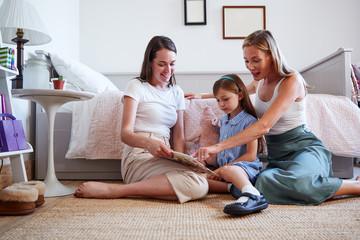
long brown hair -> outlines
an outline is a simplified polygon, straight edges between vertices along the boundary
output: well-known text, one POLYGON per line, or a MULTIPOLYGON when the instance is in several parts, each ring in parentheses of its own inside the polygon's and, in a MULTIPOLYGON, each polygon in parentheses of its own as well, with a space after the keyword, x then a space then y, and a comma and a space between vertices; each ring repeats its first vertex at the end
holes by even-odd
MULTIPOLYGON (((213 84, 213 95, 215 96, 217 92, 220 88, 225 90, 230 91, 238 95, 240 92, 243 94, 243 98, 239 102, 239 103, 245 111, 257 119, 258 119, 258 117, 254 107, 251 101, 245 85, 238 75, 234 74, 229 74, 223 76, 213 84)), ((259 137, 261 138, 258 138, 258 152, 262 152, 264 148, 264 142, 263 137, 259 137)))
MULTIPOLYGON (((175 53, 177 53, 177 49, 176 49, 175 45, 171 39, 165 36, 154 36, 150 41, 148 44, 145 52, 140 75, 140 76, 136 78, 143 82, 147 82, 151 80, 152 75, 152 71, 151 64, 150 64, 156 56, 156 53, 164 48, 175 53)), ((169 84, 170 85, 175 85, 176 83, 175 77, 173 73, 170 79, 169 84)))

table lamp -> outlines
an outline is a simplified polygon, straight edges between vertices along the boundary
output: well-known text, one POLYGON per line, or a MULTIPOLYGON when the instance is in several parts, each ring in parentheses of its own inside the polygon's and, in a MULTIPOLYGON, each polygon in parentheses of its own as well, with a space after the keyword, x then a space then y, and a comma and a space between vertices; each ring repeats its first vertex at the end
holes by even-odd
POLYGON ((0 10, 0 29, 3 43, 13 44, 17 44, 17 62, 18 74, 12 81, 12 89, 21 89, 23 86, 24 52, 24 45, 26 42, 28 46, 33 46, 45 44, 51 41, 51 38, 48 34, 46 29, 42 22, 40 17, 34 7, 26 0, 4 0, 0 10))

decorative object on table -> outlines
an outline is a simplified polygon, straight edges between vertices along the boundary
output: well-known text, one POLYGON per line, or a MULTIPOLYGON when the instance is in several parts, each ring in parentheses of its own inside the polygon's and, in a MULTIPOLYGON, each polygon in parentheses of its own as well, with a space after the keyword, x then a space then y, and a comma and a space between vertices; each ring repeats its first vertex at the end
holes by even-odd
POLYGON ((40 17, 34 7, 26 0, 4 0, 0 10, 0 29, 2 37, 2 41, 5 43, 17 45, 17 62, 18 74, 12 81, 12 89, 21 89, 23 86, 23 79, 24 59, 23 52, 25 43, 30 46, 45 44, 50 42, 51 38, 48 34, 46 29, 42 22, 40 17), (23 38, 24 35, 27 39, 23 38))
POLYGON ((245 39, 248 35, 257 30, 266 29, 266 21, 265 6, 223 6, 223 39, 245 39))
POLYGON ((51 80, 53 83, 54 89, 62 90, 64 87, 65 80, 64 80, 62 75, 61 74, 58 78, 54 78, 51 80))
POLYGON ((49 89, 50 72, 49 72, 48 68, 48 64, 45 60, 37 58, 30 58, 26 61, 26 65, 23 74, 23 88, 26 89, 49 89))
POLYGON ((0 123, 0 152, 4 152, 22 150, 27 149, 27 144, 23 127, 22 122, 21 120, 16 120, 16 119, 13 115, 6 113, 1 113, 0 117, 7 117, 11 119, 9 120, 1 120, 0 123))
POLYGON ((15 70, 15 50, 12 48, 7 47, 3 47, 1 48, 0 49, 0 66, 11 69, 11 70, 15 70))
POLYGON ((184 9, 185 21, 185 25, 206 25, 206 0, 184 0, 184 9))

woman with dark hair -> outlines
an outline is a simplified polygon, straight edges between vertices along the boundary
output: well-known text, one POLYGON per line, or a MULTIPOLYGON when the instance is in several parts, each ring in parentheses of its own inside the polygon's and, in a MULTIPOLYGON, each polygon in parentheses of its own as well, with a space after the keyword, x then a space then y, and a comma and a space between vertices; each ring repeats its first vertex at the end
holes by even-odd
POLYGON ((176 84, 174 75, 176 56, 176 48, 171 39, 163 36, 155 36, 150 41, 145 52, 141 73, 139 77, 133 79, 129 82, 123 98, 124 104, 121 135, 122 140, 126 145, 123 156, 121 170, 124 184, 111 184, 96 182, 87 182, 81 185, 74 194, 78 197, 97 198, 116 198, 130 196, 143 196, 167 200, 176 200, 182 203, 204 197, 208 191, 208 184, 206 178, 180 163, 165 159, 172 156, 172 149, 179 152, 185 152, 185 145, 183 119, 183 111, 185 107, 184 94, 181 88, 176 84), (170 148, 170 131, 172 144, 170 148))

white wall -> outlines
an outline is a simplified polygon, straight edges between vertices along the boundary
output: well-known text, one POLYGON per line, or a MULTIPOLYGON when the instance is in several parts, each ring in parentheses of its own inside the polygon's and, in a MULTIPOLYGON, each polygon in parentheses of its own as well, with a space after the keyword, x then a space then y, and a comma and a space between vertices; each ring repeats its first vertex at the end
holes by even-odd
MULTIPOLYGON (((50 43, 44 45, 34 46, 25 46, 26 59, 27 57, 27 53, 38 49, 42 49, 52 53, 61 53, 61 55, 70 58, 79 59, 80 50, 79 49, 79 0, 28 0, 35 8, 40 16, 52 39, 50 43)), ((16 46, 7 44, 6 46, 16 48, 16 46)), ((0 5, 2 4, 2 0, 0 0, 0 5)))
POLYGON ((358 32, 360 0, 333 1, 323 0, 271 0, 245 0, 241 1, 235 0, 207 1, 207 26, 184 26, 184 0, 134 0, 130 1, 120 0, 80 0, 80 61, 99 71, 108 73, 119 72, 139 72, 144 51, 150 38, 155 35, 165 35, 171 37, 178 49, 177 72, 237 72, 246 70, 242 60, 241 40, 222 40, 222 6, 239 5, 237 6, 266 5, 266 13, 267 29, 272 31, 289 63, 294 68, 300 70, 310 64, 334 52, 340 47, 350 48, 354 49, 352 57, 353 62, 360 62, 360 30, 358 32))

